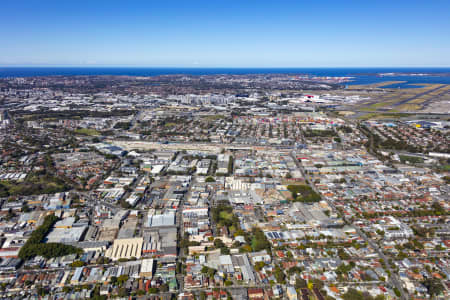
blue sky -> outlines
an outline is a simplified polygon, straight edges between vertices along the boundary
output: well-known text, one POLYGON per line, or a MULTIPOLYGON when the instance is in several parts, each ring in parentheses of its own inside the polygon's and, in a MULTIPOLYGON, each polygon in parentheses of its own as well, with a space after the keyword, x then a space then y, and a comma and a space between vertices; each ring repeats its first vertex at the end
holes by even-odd
POLYGON ((450 0, 417 1, 391 0, 367 1, 363 0, 347 1, 343 0, 291 1, 287 0, 269 1, 234 1, 230 0, 188 1, 132 1, 38 0, 6 1, 1 2, 0 17, 0 65, 118 65, 186 67, 315 67, 400 66, 450 66, 450 0))

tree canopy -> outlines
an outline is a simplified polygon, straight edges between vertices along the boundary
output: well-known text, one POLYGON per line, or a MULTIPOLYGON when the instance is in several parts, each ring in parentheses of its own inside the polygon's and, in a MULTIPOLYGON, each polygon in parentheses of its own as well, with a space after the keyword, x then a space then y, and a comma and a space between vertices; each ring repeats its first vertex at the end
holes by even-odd
POLYGON ((25 260, 30 259, 36 256, 42 256, 48 259, 53 257, 57 257, 66 255, 70 254, 81 253, 82 250, 73 246, 63 244, 59 243, 44 243, 44 239, 46 235, 50 232, 54 224, 59 219, 54 214, 46 216, 42 225, 35 229, 32 233, 30 237, 24 245, 19 252, 19 257, 25 260))

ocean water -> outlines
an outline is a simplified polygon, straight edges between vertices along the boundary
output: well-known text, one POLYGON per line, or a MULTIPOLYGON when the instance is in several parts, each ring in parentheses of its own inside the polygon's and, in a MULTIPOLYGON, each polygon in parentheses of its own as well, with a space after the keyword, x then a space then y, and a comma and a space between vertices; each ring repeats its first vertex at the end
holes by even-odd
POLYGON ((399 84, 392 86, 397 88, 408 87, 415 87, 414 84, 427 83, 435 83, 450 84, 450 68, 158 68, 136 67, 0 67, 0 78, 12 77, 54 76, 59 75, 69 76, 80 75, 117 75, 140 76, 151 76, 177 74, 202 75, 225 74, 235 74, 239 75, 246 74, 305 74, 319 76, 341 77, 348 76, 354 77, 352 81, 345 84, 368 84, 389 81, 405 81, 405 83, 399 84), (380 73, 400 73, 433 74, 430 76, 422 76, 418 75, 410 76, 376 76, 380 73))

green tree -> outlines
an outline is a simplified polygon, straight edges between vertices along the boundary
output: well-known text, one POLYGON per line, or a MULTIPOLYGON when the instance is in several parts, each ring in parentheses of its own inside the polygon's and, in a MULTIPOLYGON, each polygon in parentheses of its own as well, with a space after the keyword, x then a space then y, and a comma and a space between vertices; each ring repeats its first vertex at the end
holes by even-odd
POLYGON ((256 262, 254 267, 256 271, 259 271, 257 272, 261 271, 264 266, 265 266, 265 262, 261 261, 260 262, 256 262))
POLYGON ((169 287, 167 283, 163 283, 159 288, 160 292, 167 292, 169 291, 169 287))
POLYGON ((48 259, 54 257, 64 256, 70 254, 81 254, 82 250, 73 246, 57 243, 43 243, 45 236, 49 233, 52 228, 54 224, 58 219, 55 215, 51 215, 46 216, 42 225, 35 229, 32 233, 30 237, 27 241, 22 247, 19 252, 19 257, 24 260, 32 258, 36 256, 43 256, 48 259))
POLYGON ((281 284, 285 283, 285 277, 286 277, 283 270, 282 269, 279 265, 276 265, 273 273, 277 282, 281 284))
POLYGON ((431 296, 439 295, 444 289, 444 288, 440 280, 435 278, 427 278, 423 283, 423 285, 427 288, 428 292, 431 296))
POLYGON ((82 267, 86 265, 86 263, 80 260, 76 261, 74 261, 71 265, 71 267, 77 268, 78 267, 82 267))
POLYGON ((254 228, 252 229, 252 233, 251 246, 252 250, 256 252, 259 251, 264 250, 264 249, 270 252, 271 250, 271 245, 264 233, 260 228, 254 228))
POLYGON ((118 292, 118 296, 121 297, 127 297, 128 295, 128 290, 126 288, 122 287, 120 288, 119 288, 118 292))
POLYGON ((215 182, 215 179, 213 177, 209 176, 205 179, 205 182, 211 183, 209 182, 215 182))
POLYGON ((127 280, 128 282, 129 276, 125 274, 123 275, 119 275, 121 276, 117 277, 117 282, 119 286, 122 286, 127 280))
POLYGON ((349 288, 345 294, 343 295, 343 299, 346 300, 366 300, 363 295, 362 293, 357 290, 353 288, 349 288))
POLYGON ((22 207, 22 212, 25 212, 26 213, 31 211, 30 207, 25 203, 22 207))
POLYGON ((206 293, 203 291, 201 291, 200 294, 199 298, 201 299, 199 300, 206 300, 206 293))
POLYGON ((307 288, 307 281, 302 278, 297 278, 295 284, 295 288, 298 289, 302 289, 307 288))
POLYGON ((296 266, 289 268, 287 272, 288 272, 288 275, 298 274, 302 272, 304 270, 300 267, 296 266))

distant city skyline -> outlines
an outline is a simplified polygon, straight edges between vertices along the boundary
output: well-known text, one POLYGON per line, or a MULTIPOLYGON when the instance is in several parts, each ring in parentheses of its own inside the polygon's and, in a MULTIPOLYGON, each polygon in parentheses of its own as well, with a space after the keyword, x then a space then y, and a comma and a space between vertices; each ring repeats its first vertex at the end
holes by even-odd
POLYGON ((0 12, 0 66, 90 66, 189 67, 260 68, 314 67, 450 67, 450 33, 450 1, 378 1, 374 2, 325 0, 320 2, 284 1, 233 2, 185 1, 156 2, 148 1, 43 1, 30 0, 19 2, 5 1, 0 12))

